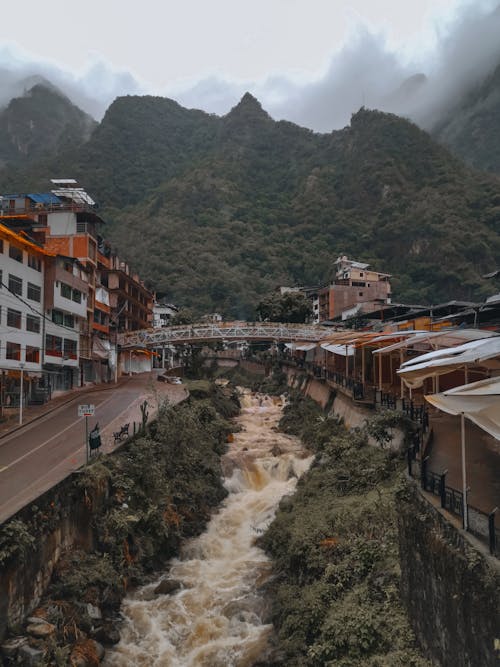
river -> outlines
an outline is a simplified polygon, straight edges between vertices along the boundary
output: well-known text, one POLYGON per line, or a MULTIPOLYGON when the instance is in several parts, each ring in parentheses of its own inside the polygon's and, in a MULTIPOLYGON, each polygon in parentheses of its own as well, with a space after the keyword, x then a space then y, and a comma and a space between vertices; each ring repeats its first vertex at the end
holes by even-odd
POLYGON ((249 667, 265 655, 272 626, 265 623, 266 603, 261 590, 270 575, 271 564, 264 552, 255 545, 255 539, 271 522, 281 497, 293 492, 298 478, 309 466, 312 459, 296 439, 276 431, 283 406, 282 399, 245 392, 241 395, 242 411, 237 420, 241 428, 223 459, 226 486, 229 494, 201 536, 186 541, 179 558, 171 560, 168 577, 181 583, 181 587, 175 594, 155 596, 154 591, 160 579, 138 590, 124 601, 122 607, 124 621, 121 631, 121 642, 108 653, 104 664, 110 667, 249 667))

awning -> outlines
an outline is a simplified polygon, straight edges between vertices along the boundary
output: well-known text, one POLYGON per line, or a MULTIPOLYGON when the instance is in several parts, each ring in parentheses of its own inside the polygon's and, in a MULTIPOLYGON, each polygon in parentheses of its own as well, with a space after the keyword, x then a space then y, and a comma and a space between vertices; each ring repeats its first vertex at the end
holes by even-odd
POLYGON ((326 350, 331 353, 343 356, 353 356, 355 350, 354 346, 350 345, 341 345, 325 344, 321 344, 321 348, 326 350))
MULTIPOLYGON (((386 354, 396 350, 407 348, 416 343, 424 341, 428 338, 428 332, 424 333, 412 334, 404 340, 393 343, 386 346, 373 351, 372 354, 386 354)), ((378 339, 371 342, 377 342, 381 339, 378 339)))
POLYGON ((51 193, 32 193, 27 195, 28 198, 34 202, 45 205, 54 205, 54 204, 58 205, 62 203, 60 199, 55 195, 51 193))
POLYGON ((500 368, 500 336, 474 341, 455 347, 433 351, 405 362, 397 372, 408 386, 415 388, 422 386, 423 382, 426 378, 445 374, 464 367, 468 365, 481 364, 491 368, 500 368))
POLYGON ((315 343, 298 344, 292 343, 285 343, 285 347, 291 350, 304 351, 309 351, 315 348, 316 348, 317 344, 315 343))
POLYGON ((462 414, 471 421, 500 441, 500 378, 491 378, 462 386, 437 394, 425 396, 426 400, 435 407, 449 414, 458 415, 462 414))

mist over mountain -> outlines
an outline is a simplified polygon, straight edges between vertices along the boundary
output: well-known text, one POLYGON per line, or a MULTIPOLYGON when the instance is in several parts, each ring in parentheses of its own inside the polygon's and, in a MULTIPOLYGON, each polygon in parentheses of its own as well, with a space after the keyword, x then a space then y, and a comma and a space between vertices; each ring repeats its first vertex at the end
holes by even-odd
POLYGON ((23 165, 32 160, 40 160, 69 148, 73 149, 88 140, 92 131, 97 125, 96 121, 76 106, 50 83, 35 76, 29 83, 37 82, 21 96, 11 100, 5 109, 0 110, 0 164, 23 165))
POLYGON ((486 79, 500 63, 500 8, 498 0, 479 0, 465 3, 448 22, 436 26, 436 45, 411 55, 401 53, 388 46, 385 36, 359 24, 355 26, 342 48, 333 55, 322 73, 310 73, 307 79, 298 79, 285 72, 276 73, 261 81, 229 81, 215 74, 188 85, 173 81, 160 90, 151 90, 151 86, 136 80, 130 73, 117 70, 104 61, 94 59, 83 72, 73 73, 51 63, 32 61, 9 48, 0 48, 0 107, 27 90, 26 80, 34 76, 49 80, 83 110, 100 120, 116 96, 151 93, 175 99, 184 106, 222 115, 228 112, 247 90, 260 100, 273 118, 290 120, 302 126, 323 132, 340 129, 349 123, 350 116, 362 106, 378 109, 407 117, 429 131, 457 106, 470 89, 486 79))

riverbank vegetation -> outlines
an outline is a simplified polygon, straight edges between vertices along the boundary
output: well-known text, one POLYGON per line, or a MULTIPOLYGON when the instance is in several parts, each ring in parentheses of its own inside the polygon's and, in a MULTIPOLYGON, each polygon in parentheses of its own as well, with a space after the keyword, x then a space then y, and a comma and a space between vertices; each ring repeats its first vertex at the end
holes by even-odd
MULTIPOLYGON (((112 456, 99 457, 73 480, 67 491, 68 498, 83 498, 82 512, 89 543, 63 553, 56 564, 47 594, 33 616, 38 627, 27 632, 30 645, 46 665, 67 664, 68 659, 79 665, 98 665, 99 643, 118 642, 117 617, 122 599, 130 588, 142 583, 177 553, 183 539, 198 534, 203 530, 212 511, 227 494, 223 484, 220 460, 233 427, 226 419, 239 413, 237 395, 231 390, 207 383, 203 394, 175 406, 163 405, 157 420, 112 456)), ((30 550, 35 548, 36 542, 47 539, 63 518, 65 509, 54 507, 48 523, 40 521, 38 509, 34 516, 38 520, 17 519, 2 526, 0 533, 1 556, 6 567, 16 557, 30 558, 30 550), (10 542, 20 533, 31 537, 20 541, 18 548, 10 542)))
POLYGON ((402 463, 395 453, 367 445, 366 433, 361 430, 347 431, 337 418, 328 415, 311 399, 295 396, 285 409, 280 425, 285 432, 300 437, 306 446, 317 454, 312 467, 298 482, 296 493, 283 499, 274 521, 259 542, 273 560, 275 575, 271 593, 273 601, 272 620, 276 629, 276 648, 269 664, 297 667, 333 665, 341 667, 422 667, 428 664, 419 653, 399 595, 399 568, 395 492, 400 484, 402 463))

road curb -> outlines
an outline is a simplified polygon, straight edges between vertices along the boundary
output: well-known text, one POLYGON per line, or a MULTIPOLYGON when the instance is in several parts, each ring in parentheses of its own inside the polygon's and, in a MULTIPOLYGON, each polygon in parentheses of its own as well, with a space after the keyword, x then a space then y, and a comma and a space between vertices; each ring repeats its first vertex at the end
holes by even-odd
POLYGON ((77 395, 71 397, 57 405, 50 408, 41 414, 34 417, 28 421, 25 421, 22 425, 18 425, 9 430, 4 433, 0 434, 0 441, 5 438, 13 434, 31 424, 35 422, 78 399, 82 395, 99 391, 103 391, 115 389, 119 386, 126 384, 130 379, 130 377, 126 377, 123 381, 116 384, 100 386, 100 385, 93 387, 81 392, 77 395))

